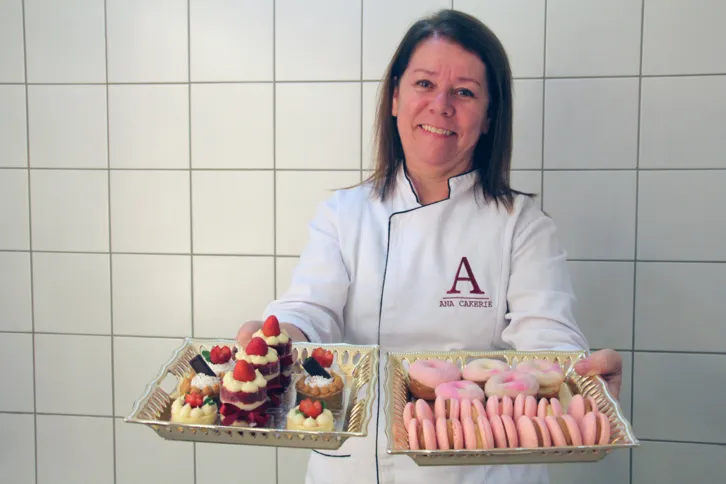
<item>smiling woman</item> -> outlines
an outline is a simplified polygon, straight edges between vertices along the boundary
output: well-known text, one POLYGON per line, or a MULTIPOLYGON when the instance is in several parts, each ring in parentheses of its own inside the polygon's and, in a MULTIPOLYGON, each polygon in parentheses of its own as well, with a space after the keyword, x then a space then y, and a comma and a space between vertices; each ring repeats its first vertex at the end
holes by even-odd
MULTIPOLYGON (((512 146, 512 75, 502 44, 483 23, 465 14, 448 9, 413 24, 396 51, 382 84, 376 119, 376 169, 370 180, 348 189, 339 190, 321 206, 310 225, 309 238, 293 275, 291 285, 279 299, 270 303, 261 317, 276 316, 293 340, 321 343, 378 344, 382 355, 392 351, 485 351, 494 349, 586 351, 588 342, 576 324, 572 310, 574 295, 569 276, 566 253, 559 244, 555 223, 538 208, 532 197, 509 187, 512 146)), ((380 379, 375 407, 366 438, 350 439, 336 452, 312 454, 307 469, 306 483, 356 482, 373 483, 435 482, 441 484, 471 482, 536 484, 549 482, 544 465, 419 467, 410 458, 387 455, 384 410, 386 402, 380 379)), ((600 351, 585 370, 611 376, 617 386, 620 360, 600 351)), ((448 439, 444 434, 434 436, 435 428, 448 429, 444 421, 425 424, 426 444, 433 447, 435 438, 448 439)), ((262 323, 250 320, 239 329, 238 338, 243 347, 262 323)))
POLYGON ((422 204, 436 202, 448 196, 448 178, 472 170, 478 173, 483 195, 510 208, 516 192, 509 187, 512 146, 512 79, 511 68, 505 50, 493 32, 475 18, 459 12, 445 11, 415 23, 403 38, 388 67, 381 88, 375 128, 376 168, 372 178, 377 192, 384 200, 391 192, 395 174, 404 163, 422 204))

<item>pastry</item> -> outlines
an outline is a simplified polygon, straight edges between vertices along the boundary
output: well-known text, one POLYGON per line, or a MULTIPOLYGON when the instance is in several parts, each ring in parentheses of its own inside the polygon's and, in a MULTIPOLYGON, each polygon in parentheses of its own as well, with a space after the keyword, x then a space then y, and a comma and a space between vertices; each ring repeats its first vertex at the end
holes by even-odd
POLYGON ((498 372, 505 371, 510 369, 506 362, 499 360, 487 358, 481 358, 470 361, 462 370, 462 378, 475 383, 484 389, 486 383, 492 375, 498 372))
POLYGON ((232 348, 225 346, 215 346, 209 351, 202 351, 201 353, 206 363, 215 374, 221 378, 223 378, 226 372, 234 370, 235 362, 233 358, 233 352, 232 348))
POLYGON ((415 402, 408 402, 404 408, 403 417, 405 426, 407 427, 411 419, 416 419, 420 422, 426 419, 434 421, 434 414, 428 404, 423 399, 419 399, 415 402))
POLYGON ((272 390, 274 392, 282 393, 291 383, 291 377, 293 360, 292 349, 292 341, 286 331, 281 330, 278 319, 273 314, 264 321, 262 328, 253 334, 253 337, 258 337, 263 339, 267 345, 273 348, 277 353, 280 365, 280 384, 281 388, 272 390))
POLYGON ((453 399, 460 400, 465 398, 469 400, 484 400, 485 396, 484 390, 483 390, 476 384, 470 381, 464 380, 459 380, 439 384, 439 385, 435 387, 435 393, 436 397, 442 397, 448 399, 453 399))
POLYGON ((222 425, 263 426, 269 422, 269 416, 266 412, 268 402, 266 389, 267 381, 259 370, 254 369, 253 365, 244 360, 237 360, 234 370, 225 374, 220 392, 222 425))
POLYGON ((439 384, 460 380, 461 378, 461 372, 458 367, 449 361, 434 359, 426 359, 414 361, 408 369, 409 379, 409 389, 412 395, 416 398, 421 398, 430 401, 434 401, 436 397, 435 389, 439 384))
POLYGON ((539 384, 536 378, 531 374, 514 370, 506 370, 508 371, 499 372, 491 376, 485 385, 485 392, 487 397, 494 396, 508 396, 513 399, 520 393, 534 396, 538 394, 539 388, 539 384))
POLYGON ((559 396, 560 388, 565 379, 563 370, 557 362, 553 362, 543 359, 531 359, 519 363, 516 367, 517 371, 528 373, 532 375, 537 379, 539 385, 538 396, 546 398, 550 398, 559 396))
POLYGON ((262 338, 257 337, 253 337, 244 349, 240 349, 236 355, 236 361, 244 360, 251 364, 254 369, 259 371, 268 382, 267 389, 268 393, 273 384, 279 384, 280 366, 278 355, 275 349, 268 346, 262 338))
POLYGON ((293 408, 288 412, 287 417, 286 428, 290 430, 300 430, 313 431, 332 432, 334 429, 334 418, 332 412, 326 408, 324 403, 318 400, 305 399, 301 401, 299 405, 293 408))
POLYGON ((344 386, 344 382, 341 376, 330 369, 333 362, 333 356, 332 352, 321 348, 317 348, 312 352, 312 356, 306 359, 303 363, 303 367, 305 371, 296 382, 296 388, 298 395, 298 401, 304 399, 311 398, 323 401, 330 408, 336 407, 342 404, 342 397, 344 386))
POLYGON ((171 421, 179 423, 190 424, 212 425, 216 423, 218 407, 212 398, 196 393, 187 393, 174 400, 171 407, 171 421))
MULTIPOLYGON (((211 367, 203 355, 197 355, 189 361, 192 369, 184 375, 179 384, 178 390, 178 394, 197 393, 205 396, 218 397, 221 384, 221 379, 211 367)), ((219 347, 215 347, 217 358, 219 355, 219 347)), ((214 360, 220 362, 218 358, 214 360)), ((229 358, 231 359, 231 350, 229 358)))

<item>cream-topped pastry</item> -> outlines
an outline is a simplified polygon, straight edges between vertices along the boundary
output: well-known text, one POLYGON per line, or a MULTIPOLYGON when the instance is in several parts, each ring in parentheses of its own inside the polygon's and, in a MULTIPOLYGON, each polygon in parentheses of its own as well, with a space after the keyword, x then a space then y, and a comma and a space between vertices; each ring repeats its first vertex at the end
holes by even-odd
POLYGON ((251 364, 255 370, 259 371, 264 376, 266 380, 270 381, 276 378, 280 375, 280 364, 277 352, 274 348, 268 346, 262 338, 257 337, 253 337, 245 348, 238 351, 235 357, 239 361, 243 360, 251 364))
POLYGON ((171 421, 179 423, 211 425, 215 423, 217 418, 218 408, 212 399, 208 397, 204 397, 200 394, 193 394, 189 393, 180 397, 173 401, 171 408, 171 421))
POLYGON ((267 391, 268 382, 259 370, 254 369, 253 365, 244 360, 238 360, 233 372, 228 372, 223 379, 223 383, 220 392, 220 399, 223 404, 223 414, 230 414, 241 411, 247 412, 263 408, 267 401, 267 391))
POLYGON ((324 404, 319 401, 315 401, 308 399, 301 401, 300 405, 290 410, 287 415, 287 419, 286 428, 292 430, 301 430, 330 432, 334 430, 334 418, 332 412, 326 408, 324 404))
POLYGON ((292 352, 292 341, 288 333, 280 328, 278 319, 274 315, 270 315, 265 321, 261 329, 254 333, 253 337, 261 338, 265 343, 276 351, 279 359, 279 384, 270 390, 277 393, 282 393, 289 386, 291 379, 293 359, 292 352))
POLYGON ((223 379, 223 388, 232 392, 238 392, 253 393, 257 392, 261 389, 264 389, 267 385, 267 380, 262 375, 259 370, 254 370, 254 379, 250 381, 242 381, 235 379, 234 372, 227 373, 223 379))

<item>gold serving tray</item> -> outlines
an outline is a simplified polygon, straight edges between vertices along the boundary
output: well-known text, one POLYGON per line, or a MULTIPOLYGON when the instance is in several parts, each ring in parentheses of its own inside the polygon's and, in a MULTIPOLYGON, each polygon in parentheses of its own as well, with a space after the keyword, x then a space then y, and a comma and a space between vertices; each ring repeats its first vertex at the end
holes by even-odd
POLYGON ((387 422, 388 454, 409 456, 420 466, 487 465, 582 462, 593 462, 603 459, 611 450, 638 447, 639 443, 630 424, 623 414, 620 405, 610 394, 604 381, 599 377, 582 377, 574 371, 574 363, 590 353, 584 352, 532 352, 510 351, 473 352, 458 351, 454 352, 431 352, 387 353, 385 396, 386 400, 385 410, 387 422), (468 450, 410 450, 403 418, 404 408, 410 397, 408 389, 408 366, 418 359, 434 358, 451 361, 461 368, 471 360, 479 358, 492 358, 504 360, 511 366, 534 357, 559 362, 565 372, 565 381, 560 390, 559 399, 565 412, 573 395, 593 396, 600 412, 606 414, 611 424, 610 444, 606 445, 504 449, 468 450))
POLYGON ((234 340, 215 340, 187 338, 162 368, 156 378, 148 384, 144 393, 134 404, 132 412, 124 421, 148 426, 164 439, 171 440, 249 445, 336 450, 350 437, 365 437, 372 412, 378 375, 379 350, 377 345, 362 346, 336 344, 293 343, 292 382, 282 397, 282 403, 279 407, 269 409, 267 413, 273 416, 267 427, 250 427, 192 424, 182 424, 170 421, 171 407, 179 382, 188 371, 192 371, 189 361, 203 350, 209 350, 216 345, 238 346, 234 340), (342 409, 331 409, 335 420, 335 428, 332 432, 285 430, 287 412, 296 405, 295 380, 303 371, 301 364, 318 346, 334 353, 333 371, 342 375, 344 384, 342 409))

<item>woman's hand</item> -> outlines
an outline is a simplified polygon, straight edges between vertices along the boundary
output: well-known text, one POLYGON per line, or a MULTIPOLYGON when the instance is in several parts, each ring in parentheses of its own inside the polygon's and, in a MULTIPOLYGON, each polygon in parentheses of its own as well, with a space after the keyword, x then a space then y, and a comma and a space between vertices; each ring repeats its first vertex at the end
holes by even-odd
MULTIPOLYGON (((249 342, 252 338, 254 333, 261 329, 263 325, 263 321, 253 320, 243 324, 238 331, 236 339, 239 344, 242 348, 246 347, 249 342)), ((295 326, 288 323, 280 323, 280 328, 286 331, 294 343, 295 342, 308 342, 308 340, 304 333, 295 326)))
POLYGON ((592 353, 589 357, 581 360, 576 363, 574 368, 576 372, 583 376, 593 376, 598 375, 602 377, 608 385, 608 389, 615 399, 619 399, 620 390, 622 379, 622 358, 617 352, 611 349, 603 349, 592 353))

